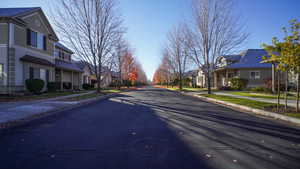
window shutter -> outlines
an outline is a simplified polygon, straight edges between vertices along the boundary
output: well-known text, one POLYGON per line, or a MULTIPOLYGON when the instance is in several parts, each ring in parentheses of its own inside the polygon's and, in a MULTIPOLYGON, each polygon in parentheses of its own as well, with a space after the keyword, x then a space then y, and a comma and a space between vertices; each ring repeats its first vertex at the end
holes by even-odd
POLYGON ((29 29, 27 29, 27 45, 31 45, 31 30, 29 29))
POLYGON ((33 79, 34 77, 34 68, 30 67, 29 70, 29 79, 33 79))
POLYGON ((47 39, 45 35, 43 37, 43 49, 46 50, 47 50, 47 39))

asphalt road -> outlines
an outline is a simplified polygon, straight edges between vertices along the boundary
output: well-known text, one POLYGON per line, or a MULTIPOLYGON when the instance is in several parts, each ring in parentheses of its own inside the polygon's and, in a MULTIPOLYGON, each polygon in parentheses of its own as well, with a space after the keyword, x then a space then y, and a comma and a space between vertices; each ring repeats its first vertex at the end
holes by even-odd
POLYGON ((160 89, 146 88, 141 90, 118 95, 110 99, 67 111, 14 128, 0 131, 0 169, 222 169, 300 169, 300 128, 280 122, 238 112, 209 103, 203 102, 196 98, 181 95, 177 93, 160 89))

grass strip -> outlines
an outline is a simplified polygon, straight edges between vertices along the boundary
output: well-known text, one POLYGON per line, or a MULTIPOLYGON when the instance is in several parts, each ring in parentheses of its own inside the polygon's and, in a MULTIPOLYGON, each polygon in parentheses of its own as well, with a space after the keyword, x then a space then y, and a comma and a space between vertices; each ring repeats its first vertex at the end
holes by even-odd
MULTIPOLYGON (((236 92, 236 91, 234 92, 227 92, 227 93, 235 95, 250 97, 255 98, 271 99, 277 99, 277 95, 271 95, 259 93, 242 92, 236 92)), ((288 96, 288 99, 291 100, 295 100, 296 98, 292 96, 288 96)), ((284 94, 281 94, 281 97, 279 98, 284 99, 284 94)))
MULTIPOLYGON (((227 102, 236 104, 253 108, 264 110, 269 107, 274 107, 278 104, 272 103, 264 102, 247 99, 241 98, 237 98, 229 96, 218 95, 212 94, 198 94, 201 96, 218 100, 225 101, 227 102)), ((299 118, 300 120, 300 113, 284 113, 282 114, 290 117, 299 118)), ((281 106, 283 106, 282 104, 281 106)), ((276 113, 275 111, 274 113, 276 113)))

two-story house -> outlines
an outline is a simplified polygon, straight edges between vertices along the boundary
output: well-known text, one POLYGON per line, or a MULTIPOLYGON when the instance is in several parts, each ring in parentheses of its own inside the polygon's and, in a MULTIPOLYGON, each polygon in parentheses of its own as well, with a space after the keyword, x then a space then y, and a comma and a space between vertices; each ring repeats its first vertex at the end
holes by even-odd
POLYGON ((46 82, 51 82, 55 80, 55 57, 53 56, 54 44, 59 40, 41 8, 0 8, 0 82, 0 93, 8 93, 21 91, 25 91, 25 79, 36 78, 42 79, 46 82))
POLYGON ((72 56, 73 52, 60 43, 58 38, 41 8, 37 7, 35 8, 0 8, 0 93, 5 94, 9 93, 22 92, 26 90, 25 81, 28 79, 41 79, 45 81, 45 85, 44 90, 47 90, 47 82, 55 82, 60 83, 61 90, 68 89, 80 89, 82 82, 82 75, 83 70, 72 61, 72 56))
POLYGON ((73 52, 62 44, 60 43, 55 43, 54 55, 55 57, 55 82, 60 83, 60 89, 63 90, 76 90, 81 89, 81 87, 83 83, 82 75, 84 71, 77 63, 77 62, 72 61, 72 56, 73 52))
POLYGON ((219 57, 217 61, 217 67, 214 71, 214 87, 219 88, 223 86, 230 86, 230 78, 237 77, 248 80, 248 84, 247 87, 255 87, 264 85, 265 80, 272 79, 272 64, 268 63, 262 63, 263 56, 268 56, 268 54, 265 50, 261 49, 249 49, 245 51, 238 55, 228 55, 219 57))

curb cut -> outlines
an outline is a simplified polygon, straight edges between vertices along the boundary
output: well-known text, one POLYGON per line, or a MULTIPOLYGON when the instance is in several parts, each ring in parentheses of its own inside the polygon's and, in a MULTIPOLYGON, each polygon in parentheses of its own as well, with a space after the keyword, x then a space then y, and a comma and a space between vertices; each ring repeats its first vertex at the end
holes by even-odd
POLYGON ((300 125, 300 119, 295 118, 271 112, 263 110, 252 108, 249 107, 236 104, 223 101, 211 98, 207 98, 202 96, 196 95, 195 94, 191 95, 184 93, 181 92, 183 95, 196 97, 202 100, 212 103, 220 105, 224 107, 231 108, 240 109, 238 110, 246 111, 250 113, 264 116, 273 118, 275 119, 284 121, 293 123, 299 125, 300 125))
POLYGON ((63 111, 70 110, 83 106, 94 103, 98 101, 101 101, 119 94, 121 93, 113 93, 107 95, 101 96, 94 98, 88 99, 81 101, 79 101, 79 103, 75 105, 69 105, 59 108, 58 108, 44 112, 33 115, 27 117, 22 119, 14 120, 2 123, 0 123, 0 130, 5 129, 11 128, 12 127, 16 127, 27 123, 35 120, 54 115, 63 111))

